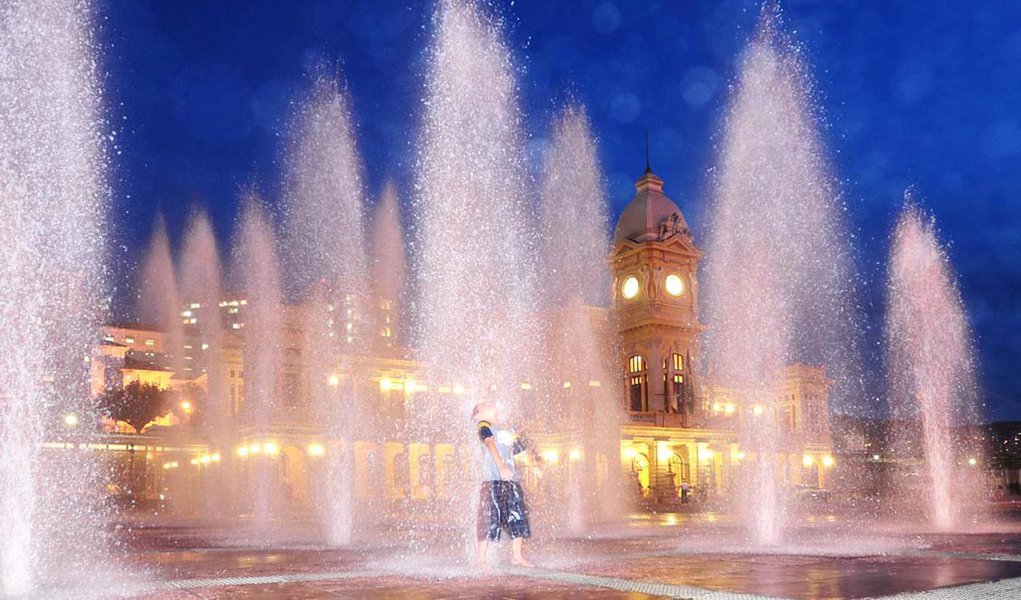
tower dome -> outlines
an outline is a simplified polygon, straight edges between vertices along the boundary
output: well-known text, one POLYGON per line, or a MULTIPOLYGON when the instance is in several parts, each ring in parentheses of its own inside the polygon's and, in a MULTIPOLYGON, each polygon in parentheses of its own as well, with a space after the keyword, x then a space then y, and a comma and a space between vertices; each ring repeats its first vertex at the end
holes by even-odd
POLYGON ((640 243, 648 241, 661 240, 679 234, 692 238, 687 222, 677 205, 663 193, 663 181, 648 168, 635 184, 636 194, 622 212, 615 228, 614 244, 627 240, 640 243))

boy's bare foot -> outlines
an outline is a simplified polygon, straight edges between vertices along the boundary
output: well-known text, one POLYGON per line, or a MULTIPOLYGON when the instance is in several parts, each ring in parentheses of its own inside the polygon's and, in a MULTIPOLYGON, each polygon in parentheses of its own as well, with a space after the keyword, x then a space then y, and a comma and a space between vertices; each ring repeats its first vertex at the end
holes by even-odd
POLYGON ((534 564, 523 557, 517 557, 512 559, 512 565, 519 567, 528 568, 532 568, 536 566, 534 564))

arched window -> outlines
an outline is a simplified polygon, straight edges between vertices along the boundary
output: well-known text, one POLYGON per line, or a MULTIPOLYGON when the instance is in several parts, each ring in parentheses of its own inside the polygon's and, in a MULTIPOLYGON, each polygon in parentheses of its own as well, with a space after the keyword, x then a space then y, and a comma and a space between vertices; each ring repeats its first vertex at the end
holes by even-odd
POLYGON ((629 409, 630 411, 639 412, 646 410, 647 402, 647 393, 648 375, 646 361, 641 355, 632 355, 628 361, 627 378, 629 409))

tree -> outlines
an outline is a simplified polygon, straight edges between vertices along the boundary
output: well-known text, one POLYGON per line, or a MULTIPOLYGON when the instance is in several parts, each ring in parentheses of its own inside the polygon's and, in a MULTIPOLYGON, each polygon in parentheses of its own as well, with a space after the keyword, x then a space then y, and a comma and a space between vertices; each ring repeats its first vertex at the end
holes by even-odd
POLYGON ((109 389, 99 396, 98 403, 100 410, 104 411, 113 419, 125 422, 132 426, 140 434, 143 428, 157 417, 166 414, 170 409, 170 396, 168 392, 155 385, 142 383, 135 381, 120 389, 109 389))

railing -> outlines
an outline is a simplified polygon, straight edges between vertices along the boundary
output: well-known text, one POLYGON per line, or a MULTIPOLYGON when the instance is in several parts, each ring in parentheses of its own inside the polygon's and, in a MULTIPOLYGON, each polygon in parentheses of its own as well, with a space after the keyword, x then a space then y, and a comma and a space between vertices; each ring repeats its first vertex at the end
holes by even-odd
POLYGON ((627 412, 627 420, 629 424, 642 425, 649 425, 656 426, 656 413, 634 412, 627 412))
POLYGON ((660 411, 656 412, 639 412, 629 411, 627 414, 627 424, 638 425, 679 428, 688 426, 686 416, 676 413, 668 413, 660 411))

